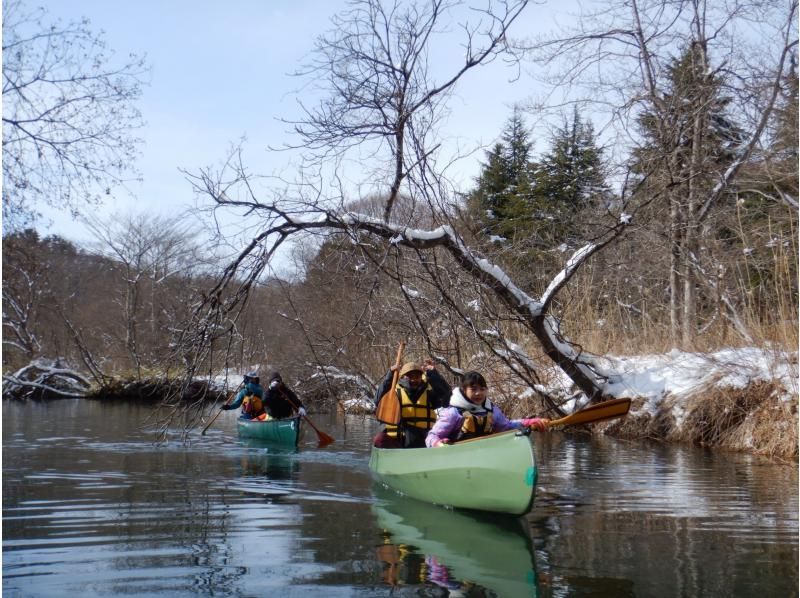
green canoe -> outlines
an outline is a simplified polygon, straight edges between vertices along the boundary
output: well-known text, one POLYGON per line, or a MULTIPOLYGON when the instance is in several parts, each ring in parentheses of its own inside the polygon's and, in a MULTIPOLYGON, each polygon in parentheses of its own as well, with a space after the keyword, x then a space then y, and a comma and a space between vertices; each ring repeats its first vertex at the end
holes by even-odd
POLYGON ((387 486, 405 495, 427 502, 452 507, 521 515, 529 511, 533 504, 537 474, 533 449, 528 432, 513 430, 439 448, 389 449, 372 448, 369 466, 376 478, 387 486))
POLYGON ((240 437, 247 438, 257 439, 283 446, 297 446, 299 438, 301 425, 300 416, 296 417, 281 419, 270 419, 263 421, 238 419, 238 430, 240 437))
MULTIPOLYGON (((461 510, 444 509, 412 499, 402 497, 381 487, 373 490, 377 501, 372 507, 378 526, 389 535, 384 541, 398 549, 393 552, 385 549, 379 552, 379 558, 396 554, 401 561, 410 551, 422 555, 429 564, 428 573, 434 574, 434 565, 442 565, 447 580, 431 579, 435 583, 446 581, 449 587, 466 583, 477 584, 499 596, 520 597, 534 597, 538 595, 538 583, 532 544, 523 519, 461 510)), ((415 573, 413 567, 396 567, 398 576, 415 573)), ((410 578, 394 580, 406 584, 419 583, 419 579, 410 578)))

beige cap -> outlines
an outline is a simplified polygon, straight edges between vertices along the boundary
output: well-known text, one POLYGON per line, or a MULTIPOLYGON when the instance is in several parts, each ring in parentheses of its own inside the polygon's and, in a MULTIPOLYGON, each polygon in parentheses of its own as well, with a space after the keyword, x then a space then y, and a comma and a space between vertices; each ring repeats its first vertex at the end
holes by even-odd
POLYGON ((421 373, 423 372, 423 368, 419 363, 415 362, 406 362, 402 367, 400 371, 400 377, 401 377, 413 371, 418 371, 421 373))

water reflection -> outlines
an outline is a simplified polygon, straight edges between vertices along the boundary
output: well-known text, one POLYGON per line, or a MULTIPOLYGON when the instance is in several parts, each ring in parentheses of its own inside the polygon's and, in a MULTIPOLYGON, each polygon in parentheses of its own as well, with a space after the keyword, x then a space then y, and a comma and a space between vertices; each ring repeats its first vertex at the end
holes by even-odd
POLYGON ((151 406, 68 400, 43 403, 2 402, 3 596, 93 597, 300 596, 341 597, 466 595, 471 596, 797 596, 798 569, 798 483, 796 467, 779 467, 750 456, 603 438, 548 434, 535 437, 540 474, 535 507, 525 518, 509 521, 441 509, 374 488, 368 467, 370 441, 378 426, 370 420, 315 416, 315 423, 338 439, 336 443, 319 450, 312 435, 295 451, 238 439, 235 413, 219 419, 205 436, 198 431, 189 443, 153 444, 151 406))
POLYGON ((376 556, 383 566, 382 580, 392 586, 430 584, 437 586, 448 596, 538 596, 537 579, 530 539, 521 519, 446 509, 404 497, 375 484, 374 491, 377 502, 372 506, 378 526, 383 532, 383 543, 376 548, 376 556))
POLYGON ((259 439, 245 438, 240 438, 240 443, 246 450, 239 452, 239 473, 244 477, 254 477, 263 476, 271 480, 287 480, 296 479, 299 473, 299 461, 296 457, 299 449, 283 447, 259 439))

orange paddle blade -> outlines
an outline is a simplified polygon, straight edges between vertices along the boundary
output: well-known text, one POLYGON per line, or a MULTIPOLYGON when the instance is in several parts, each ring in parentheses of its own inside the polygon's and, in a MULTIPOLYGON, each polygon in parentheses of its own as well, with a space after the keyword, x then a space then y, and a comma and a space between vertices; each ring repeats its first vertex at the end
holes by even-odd
POLYGON ((318 437, 318 447, 321 448, 330 444, 336 440, 327 434, 318 429, 313 423, 307 416, 303 416, 303 419, 313 428, 316 433, 318 437))
POLYGON ((399 370, 405 343, 400 342, 395 363, 395 367, 390 388, 380 399, 376 413, 376 419, 381 422, 389 424, 397 424, 400 419, 400 405, 395 394, 395 388, 399 379, 399 370))

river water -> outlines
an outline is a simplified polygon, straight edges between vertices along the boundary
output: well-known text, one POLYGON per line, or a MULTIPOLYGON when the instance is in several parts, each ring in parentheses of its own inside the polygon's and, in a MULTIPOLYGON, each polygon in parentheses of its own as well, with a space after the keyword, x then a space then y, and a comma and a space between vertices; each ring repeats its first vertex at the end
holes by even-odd
POLYGON ((233 412, 222 415, 204 437, 195 432, 188 443, 157 444, 147 428, 152 407, 84 400, 2 403, 3 596, 73 597, 154 596, 510 596, 688 596, 796 596, 798 592, 798 469, 774 464, 750 456, 647 443, 553 433, 533 435, 540 470, 536 502, 531 513, 521 518, 482 516, 428 505, 395 495, 372 483, 368 469, 369 443, 377 424, 360 417, 312 414, 318 428, 338 439, 333 445, 318 450, 314 430, 305 428, 298 451, 284 451, 238 440, 233 412))

